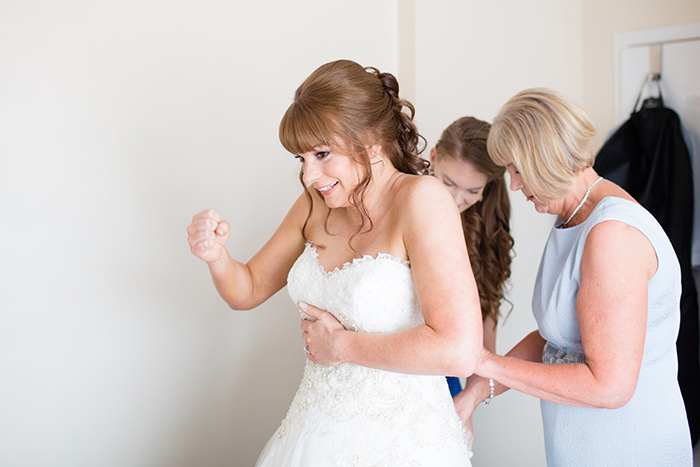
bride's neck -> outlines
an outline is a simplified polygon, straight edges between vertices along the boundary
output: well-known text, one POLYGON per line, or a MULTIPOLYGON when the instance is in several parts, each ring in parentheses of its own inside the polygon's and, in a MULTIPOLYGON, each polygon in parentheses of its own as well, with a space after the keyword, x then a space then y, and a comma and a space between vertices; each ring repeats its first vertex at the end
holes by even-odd
MULTIPOLYGON (((372 172, 372 177, 362 196, 358 196, 358 202, 361 198, 365 213, 371 218, 374 225, 382 219, 390 209, 392 204, 392 199, 391 192, 396 181, 402 174, 387 160, 381 160, 372 164, 371 168, 372 172)), ((358 226, 362 224, 362 216, 357 205, 344 210, 344 215, 348 221, 358 226)))

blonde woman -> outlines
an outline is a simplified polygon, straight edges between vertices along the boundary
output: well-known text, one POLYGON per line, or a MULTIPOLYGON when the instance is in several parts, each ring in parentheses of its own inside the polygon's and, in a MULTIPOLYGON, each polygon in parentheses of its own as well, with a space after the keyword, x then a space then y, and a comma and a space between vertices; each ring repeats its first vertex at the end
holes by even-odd
MULTIPOLYGON (((666 235, 656 220, 620 187, 600 177, 592 168, 594 129, 586 112, 570 98, 547 89, 529 89, 511 98, 495 118, 487 144, 492 159, 509 170, 511 189, 522 192, 538 212, 559 215, 559 220, 552 230, 540 263, 533 298, 533 311, 539 327, 503 357, 485 350, 475 370, 479 376, 496 380, 495 395, 512 388, 540 398, 548 466, 692 466, 692 457, 689 431, 678 383, 675 342, 679 327, 680 271, 678 261, 666 235)), ((466 389, 475 405, 491 396, 484 379, 474 378, 466 389)))

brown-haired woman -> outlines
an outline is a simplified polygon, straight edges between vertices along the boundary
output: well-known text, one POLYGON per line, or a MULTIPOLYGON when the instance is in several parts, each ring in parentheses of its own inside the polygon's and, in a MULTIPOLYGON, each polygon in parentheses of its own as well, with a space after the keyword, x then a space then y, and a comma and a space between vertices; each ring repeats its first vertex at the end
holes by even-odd
MULTIPOLYGON (((455 200, 459 210, 471 264, 478 288, 483 322, 483 335, 484 347, 495 354, 496 328, 500 314, 499 309, 505 294, 507 282, 509 278, 513 244, 509 223, 510 213, 510 203, 504 178, 505 168, 494 163, 488 153, 486 144, 491 124, 472 117, 462 117, 451 124, 444 130, 436 145, 430 152, 430 162, 433 173, 444 184, 455 200)), ((471 415, 473 408, 466 408, 467 400, 460 394, 462 390, 458 377, 448 377, 448 383, 458 412, 469 433, 471 443, 471 415)))
MULTIPOLYGON (((451 124, 444 130, 436 145, 430 152, 430 166, 435 177, 442 181, 455 200, 459 210, 471 264, 479 292, 483 323, 484 347, 495 353, 496 326, 500 315, 499 308, 505 294, 507 282, 510 276, 511 254, 514 242, 509 228, 510 204, 504 177, 505 168, 495 164, 488 155, 486 144, 491 124, 472 117, 462 117, 451 124)), ((450 387, 454 397, 461 389, 458 379, 450 378, 450 387)))
POLYGON ((279 127, 282 144, 303 163, 300 176, 304 191, 272 237, 246 265, 233 260, 224 248, 231 227, 212 209, 196 215, 188 228, 191 252, 207 262, 216 288, 232 309, 253 309, 287 284, 291 298, 304 310, 302 325, 308 358, 303 379, 285 420, 262 453, 257 466, 360 465, 469 465, 469 451, 444 377, 419 375, 472 374, 480 351, 482 339, 479 299, 454 201, 435 178, 421 176, 427 165, 419 156, 419 136, 413 123, 413 105, 398 97, 398 84, 392 75, 342 59, 319 67, 299 88, 279 127))

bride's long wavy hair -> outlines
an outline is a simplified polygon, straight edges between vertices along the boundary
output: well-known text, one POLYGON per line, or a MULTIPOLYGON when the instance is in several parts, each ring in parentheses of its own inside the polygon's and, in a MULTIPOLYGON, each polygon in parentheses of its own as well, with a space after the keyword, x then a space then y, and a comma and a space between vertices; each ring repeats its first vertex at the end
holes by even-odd
MULTIPOLYGON (((316 146, 323 145, 335 148, 339 147, 364 168, 365 175, 351 194, 351 203, 358 209, 362 223, 353 236, 373 229, 373 224, 364 203, 365 193, 372 179, 368 146, 379 144, 395 168, 407 174, 423 174, 428 172, 428 162, 419 156, 425 145, 413 121, 415 109, 409 101, 399 98, 399 84, 391 73, 383 73, 372 67, 363 67, 355 62, 347 60, 338 60, 321 66, 310 75, 295 92, 294 100, 282 118, 279 129, 279 138, 286 150, 297 155, 314 150, 316 146)), ((306 239, 305 231, 311 215, 314 199, 321 201, 323 197, 313 189, 314 196, 303 183, 303 168, 299 177, 311 205, 302 233, 306 239)))
POLYGON ((471 117, 462 117, 454 122, 444 130, 436 145, 437 159, 452 158, 472 164, 478 171, 486 175, 488 180, 483 192, 482 200, 461 213, 462 224, 471 264, 479 292, 483 319, 489 315, 498 323, 500 303, 504 300, 509 278, 514 241, 510 233, 509 221, 510 215, 510 204, 504 177, 505 168, 494 163, 487 152, 487 140, 491 124, 471 117))

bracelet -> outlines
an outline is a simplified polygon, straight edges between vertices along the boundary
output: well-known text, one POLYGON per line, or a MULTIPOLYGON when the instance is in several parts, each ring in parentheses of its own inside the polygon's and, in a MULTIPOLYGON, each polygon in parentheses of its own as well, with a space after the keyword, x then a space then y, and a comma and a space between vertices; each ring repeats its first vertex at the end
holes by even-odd
POLYGON ((487 405, 490 404, 490 403, 494 396, 494 381, 491 377, 489 380, 489 382, 490 392, 488 398, 487 398, 482 402, 487 405))

